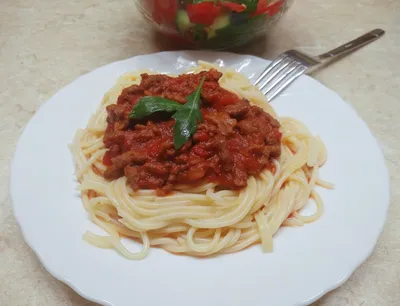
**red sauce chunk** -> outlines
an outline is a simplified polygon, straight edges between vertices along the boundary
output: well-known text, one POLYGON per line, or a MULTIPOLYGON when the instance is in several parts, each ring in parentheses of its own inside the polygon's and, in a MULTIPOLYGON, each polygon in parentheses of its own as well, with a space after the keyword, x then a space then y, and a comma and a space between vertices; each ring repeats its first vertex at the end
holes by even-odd
POLYGON ((250 105, 248 101, 220 87, 218 81, 222 74, 214 69, 196 74, 186 74, 176 77, 142 74, 141 83, 124 89, 118 99, 117 103, 107 106, 107 127, 103 141, 108 150, 102 162, 108 167, 103 176, 111 181, 125 175, 132 189, 156 189, 159 195, 165 195, 173 189, 174 185, 182 184, 194 186, 212 181, 222 188, 235 190, 246 187, 249 176, 257 176, 265 169, 273 169, 272 159, 279 157, 281 152, 281 137, 279 122, 259 107, 250 105), (170 114, 159 112, 140 120, 130 120, 129 115, 135 105, 142 96, 159 96, 185 104, 187 96, 195 91, 204 76, 205 80, 201 94, 201 110, 204 120, 198 124, 198 129, 191 139, 180 149, 175 151, 173 141, 173 127, 175 122, 170 114))

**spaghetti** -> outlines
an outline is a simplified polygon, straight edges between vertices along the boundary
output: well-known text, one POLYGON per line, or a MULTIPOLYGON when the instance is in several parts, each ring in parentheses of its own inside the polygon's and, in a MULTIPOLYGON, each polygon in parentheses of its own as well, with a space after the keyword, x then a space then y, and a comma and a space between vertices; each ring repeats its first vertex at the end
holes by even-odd
MULTIPOLYGON (((160 247, 170 252, 198 256, 207 256, 237 252, 253 244, 261 243, 264 251, 271 252, 273 247, 272 238, 280 226, 301 226, 316 220, 323 214, 323 202, 315 189, 316 185, 328 188, 333 186, 317 178, 319 169, 326 161, 327 152, 320 138, 312 135, 304 124, 291 118, 280 118, 280 130, 282 134, 280 156, 273 160, 274 172, 267 168, 257 176, 250 176, 247 181, 247 186, 238 190, 221 188, 216 182, 206 182, 200 185, 175 185, 172 192, 161 196, 153 189, 132 189, 125 176, 110 181, 105 179, 103 174, 107 169, 102 160, 107 151, 103 139, 107 125, 107 116, 106 107, 115 103, 124 88, 140 83, 142 72, 125 74, 118 80, 116 85, 105 95, 99 108, 90 120, 86 129, 77 132, 71 147, 76 165, 76 173, 83 203, 92 221, 108 233, 108 237, 87 232, 83 235, 86 241, 100 248, 113 248, 127 258, 136 260, 146 257, 151 246, 160 247), (123 236, 143 242, 141 250, 136 253, 131 252, 120 242, 123 236), (316 203, 316 212, 309 216, 300 215, 300 211, 308 202, 310 198, 316 203)), ((277 118, 274 111, 257 88, 251 85, 246 77, 232 70, 219 68, 206 62, 199 62, 199 66, 190 71, 195 73, 216 68, 224 74, 219 80, 220 86, 259 107, 272 116, 277 118)))

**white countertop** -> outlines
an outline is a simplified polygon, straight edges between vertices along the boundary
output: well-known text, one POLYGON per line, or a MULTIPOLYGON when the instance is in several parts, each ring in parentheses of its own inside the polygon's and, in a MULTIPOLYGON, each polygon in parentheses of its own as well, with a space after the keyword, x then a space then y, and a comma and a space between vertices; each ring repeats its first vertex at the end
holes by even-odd
MULTIPOLYGON (((0 127, 0 305, 94 305, 79 296, 67 286, 56 280, 42 267, 37 258, 24 241, 12 213, 9 191, 10 164, 19 135, 26 124, 40 106, 59 89, 81 75, 107 63, 137 55, 171 49, 159 36, 154 37, 137 12, 133 0, 106 1, 90 0, 1 0, 0 9, 0 113, 2 118, 0 127)), ((372 255, 342 287, 328 294, 313 305, 400 305, 400 165, 399 161, 400 143, 400 0, 360 0, 356 1, 298 0, 281 21, 266 37, 237 51, 271 58, 288 49, 295 48, 314 54, 321 53, 375 28, 383 28, 387 32, 384 37, 354 54, 315 74, 315 78, 336 91, 352 106, 367 123, 383 149, 391 176, 392 190, 392 200, 385 228, 372 255)))

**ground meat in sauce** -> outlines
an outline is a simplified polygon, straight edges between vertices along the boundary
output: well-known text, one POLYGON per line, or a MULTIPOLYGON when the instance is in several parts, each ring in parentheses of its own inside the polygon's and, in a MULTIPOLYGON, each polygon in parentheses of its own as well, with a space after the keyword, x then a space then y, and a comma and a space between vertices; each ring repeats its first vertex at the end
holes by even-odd
POLYGON ((226 189, 239 189, 245 187, 249 176, 257 176, 264 169, 273 167, 272 159, 280 156, 281 135, 278 121, 258 107, 250 105, 249 102, 220 87, 218 81, 222 74, 214 69, 196 74, 187 74, 176 77, 142 74, 141 83, 124 89, 118 99, 117 103, 107 107, 107 127, 103 141, 108 150, 102 162, 108 167, 104 174, 105 179, 113 180, 125 175, 132 189, 157 189, 159 195, 167 194, 177 184, 189 184, 196 185, 206 182, 214 182, 226 189), (201 110, 204 119, 191 139, 180 150, 175 150, 173 144, 173 131, 174 121, 169 114, 160 113, 154 114, 143 120, 129 120, 129 113, 140 98, 144 96, 159 96, 174 100, 182 104, 186 102, 186 97, 196 89, 204 76, 205 79, 201 95, 201 110))

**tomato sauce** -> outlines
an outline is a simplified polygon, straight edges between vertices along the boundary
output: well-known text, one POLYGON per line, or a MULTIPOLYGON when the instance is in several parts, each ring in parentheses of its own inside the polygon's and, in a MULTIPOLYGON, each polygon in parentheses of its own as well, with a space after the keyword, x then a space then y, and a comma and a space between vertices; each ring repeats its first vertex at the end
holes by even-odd
POLYGON ((196 74, 187 74, 176 77, 143 74, 141 83, 124 89, 116 103, 107 107, 107 128, 103 140, 108 149, 102 161, 108 167, 103 176, 110 180, 125 176, 133 189, 156 189, 160 195, 168 194, 176 184, 197 185, 212 181, 222 188, 231 189, 239 189, 246 187, 249 176, 257 176, 265 169, 274 170, 272 160, 280 156, 281 150, 281 136, 279 122, 259 107, 250 105, 248 101, 220 87, 218 81, 222 74, 214 69, 196 74), (198 129, 190 140, 178 150, 174 150, 173 139, 174 120, 168 113, 157 113, 140 120, 130 120, 129 115, 135 105, 142 96, 159 96, 186 104, 186 97, 195 91, 204 76, 205 80, 201 94, 201 110, 204 120, 198 124, 198 129))

